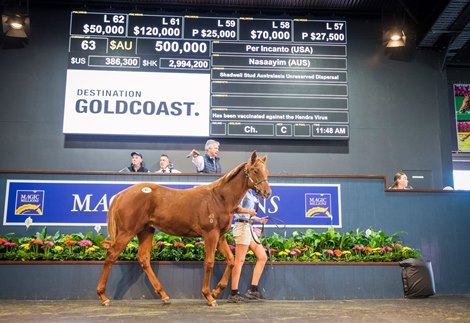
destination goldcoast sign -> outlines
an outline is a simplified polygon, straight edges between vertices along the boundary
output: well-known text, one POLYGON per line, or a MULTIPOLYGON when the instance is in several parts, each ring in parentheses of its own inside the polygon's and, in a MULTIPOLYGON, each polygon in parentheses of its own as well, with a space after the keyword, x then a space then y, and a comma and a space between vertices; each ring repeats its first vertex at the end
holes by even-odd
MULTIPOLYGON (((97 93, 112 93, 112 96, 121 97, 128 93, 134 96, 141 97, 141 91, 125 91, 97 90, 77 89, 77 96, 81 96, 85 98, 76 99, 75 108, 75 112, 79 113, 100 114, 100 113, 109 114, 124 114, 137 115, 141 114, 150 115, 170 115, 177 116, 182 115, 191 116, 192 109, 195 105, 195 102, 162 101, 144 101, 136 99, 131 100, 89 99, 85 97, 94 95, 97 93)), ((195 112, 195 116, 200 113, 195 112)))
MULTIPOLYGON (((106 225, 106 216, 115 195, 122 190, 136 183, 131 182, 81 181, 44 181, 22 180, 7 180, 3 225, 8 226, 23 226, 27 220, 33 225, 40 226, 50 225, 65 226, 85 226, 106 225)), ((272 194, 268 200, 261 199, 259 208, 258 215, 272 217, 267 227, 272 227, 280 223, 286 223, 287 227, 342 227, 340 185, 334 184, 315 185, 311 184, 271 184, 272 194)), ((157 184, 179 189, 186 189, 206 183, 174 183, 158 182, 157 184)), ((149 187, 142 190, 143 194, 149 194, 153 190, 149 187)))

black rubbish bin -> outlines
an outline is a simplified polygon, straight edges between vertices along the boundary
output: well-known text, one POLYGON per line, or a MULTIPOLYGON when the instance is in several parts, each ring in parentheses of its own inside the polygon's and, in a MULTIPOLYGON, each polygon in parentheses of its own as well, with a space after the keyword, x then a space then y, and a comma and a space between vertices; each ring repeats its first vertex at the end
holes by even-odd
POLYGON ((404 296, 407 298, 423 298, 431 296, 435 294, 435 288, 434 279, 431 262, 415 259, 407 259, 400 262, 400 266, 402 267, 402 276, 404 292, 404 296))

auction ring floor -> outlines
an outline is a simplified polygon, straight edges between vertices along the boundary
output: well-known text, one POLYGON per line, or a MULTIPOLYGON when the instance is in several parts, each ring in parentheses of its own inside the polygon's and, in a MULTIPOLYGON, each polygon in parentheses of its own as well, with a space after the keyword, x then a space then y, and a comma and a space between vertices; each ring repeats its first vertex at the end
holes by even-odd
POLYGON ((470 322, 470 296, 435 296, 423 299, 323 300, 301 301, 268 301, 231 304, 222 299, 218 300, 219 306, 214 308, 207 306, 203 300, 176 299, 169 305, 164 305, 158 300, 113 300, 111 306, 107 307, 101 306, 99 300, 0 300, 0 322, 150 322, 205 322, 325 322, 422 322, 470 322))

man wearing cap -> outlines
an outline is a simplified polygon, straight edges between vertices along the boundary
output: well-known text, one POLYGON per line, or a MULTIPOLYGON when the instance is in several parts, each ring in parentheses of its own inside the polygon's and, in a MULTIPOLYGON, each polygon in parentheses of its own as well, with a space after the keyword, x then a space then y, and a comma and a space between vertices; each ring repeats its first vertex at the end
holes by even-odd
POLYGON ((143 166, 143 155, 140 153, 135 151, 131 153, 131 165, 128 167, 123 168, 120 172, 149 172, 149 170, 143 166))

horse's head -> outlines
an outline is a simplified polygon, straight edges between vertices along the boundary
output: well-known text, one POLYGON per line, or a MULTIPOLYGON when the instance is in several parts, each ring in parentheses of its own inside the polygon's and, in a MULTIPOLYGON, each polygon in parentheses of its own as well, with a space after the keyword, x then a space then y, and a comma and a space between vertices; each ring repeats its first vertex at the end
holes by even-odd
POLYGON ((271 189, 267 179, 268 177, 268 170, 266 166, 267 156, 260 158, 257 156, 256 151, 253 151, 250 159, 245 167, 245 174, 248 183, 248 187, 254 190, 256 194, 264 198, 268 198, 271 194, 271 189))

